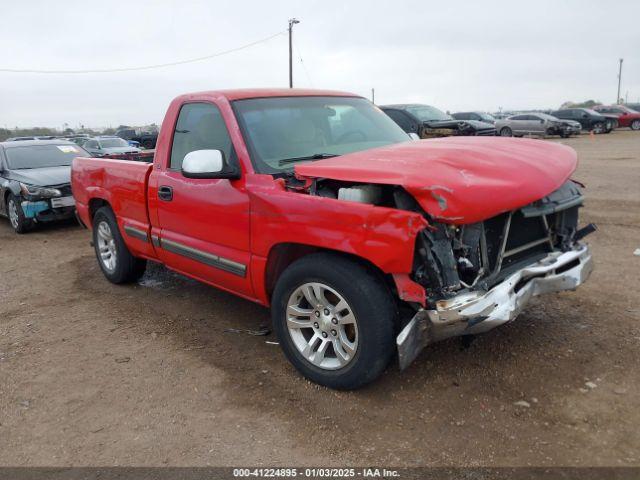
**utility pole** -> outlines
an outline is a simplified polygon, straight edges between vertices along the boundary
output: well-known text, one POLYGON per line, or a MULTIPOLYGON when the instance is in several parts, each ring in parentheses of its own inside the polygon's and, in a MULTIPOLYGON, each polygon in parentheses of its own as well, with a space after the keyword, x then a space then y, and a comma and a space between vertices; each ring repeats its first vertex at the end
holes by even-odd
POLYGON ((616 104, 620 104, 620 95, 621 81, 621 77, 623 60, 621 57, 619 60, 619 65, 618 84, 617 95, 616 100, 616 104))
POLYGON ((372 88, 371 91, 371 100, 374 105, 375 103, 375 88, 372 88))
POLYGON ((295 18, 291 18, 288 22, 289 46, 289 88, 293 88, 293 67, 292 58, 293 54, 292 49, 292 37, 293 25, 300 23, 300 21, 295 18))

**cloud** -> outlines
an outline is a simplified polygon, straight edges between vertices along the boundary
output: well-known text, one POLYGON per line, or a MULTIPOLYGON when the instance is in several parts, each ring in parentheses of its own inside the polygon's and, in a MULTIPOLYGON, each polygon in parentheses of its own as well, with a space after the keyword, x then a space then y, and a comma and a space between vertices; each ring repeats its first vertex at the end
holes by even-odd
MULTIPOLYGON (((294 30, 296 86, 341 89, 369 96, 371 87, 376 88, 376 100, 381 103, 408 102, 432 103, 444 110, 555 107, 566 100, 599 99, 608 103, 615 100, 618 57, 625 57, 622 92, 635 101, 640 97, 640 63, 636 59, 640 36, 635 19, 640 15, 640 2, 562 1, 540 0, 534 3, 487 0, 482 2, 378 1, 288 1, 252 2, 167 0, 130 2, 121 0, 47 2, 31 0, 4 7, 0 39, 4 48, 1 65, 6 68, 65 69, 126 67, 175 61, 234 48, 285 29, 289 17, 296 16, 302 21, 294 30)), ((287 39, 284 35, 256 46, 208 61, 150 71, 83 75, 44 75, 0 73, 0 126, 59 126, 63 124, 97 126, 160 122, 171 98, 183 92, 213 89, 287 85, 287 39)))

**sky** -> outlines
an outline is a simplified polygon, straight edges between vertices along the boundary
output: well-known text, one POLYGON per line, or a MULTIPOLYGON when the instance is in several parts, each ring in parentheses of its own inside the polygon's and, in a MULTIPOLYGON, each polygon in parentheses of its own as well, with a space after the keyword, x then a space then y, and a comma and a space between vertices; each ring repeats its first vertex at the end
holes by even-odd
MULTIPOLYGON (((77 70, 124 68, 179 61, 231 50, 286 30, 289 17, 301 20, 294 28, 294 86, 343 90, 369 97, 374 87, 376 103, 426 103, 448 111, 473 110, 485 111, 554 108, 566 101, 598 100, 608 104, 616 101, 618 61, 624 57, 621 94, 634 102, 640 101, 640 0, 549 0, 415 1, 341 0, 146 1, 102 0, 14 1, 0 0, 0 69, 77 70)), ((151 70, 112 73, 60 74, 0 73, 0 127, 79 127, 160 124, 171 98, 186 92, 231 88, 288 86, 288 45, 285 32, 265 42, 205 61, 151 70)))

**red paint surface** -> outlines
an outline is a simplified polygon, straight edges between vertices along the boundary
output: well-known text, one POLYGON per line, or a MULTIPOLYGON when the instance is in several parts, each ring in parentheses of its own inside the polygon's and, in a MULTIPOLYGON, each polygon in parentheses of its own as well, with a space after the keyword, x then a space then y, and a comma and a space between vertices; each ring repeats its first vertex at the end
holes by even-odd
MULTIPOLYGON (((167 251, 152 244, 123 234, 127 246, 135 255, 160 261, 176 271, 266 305, 270 300, 266 282, 268 266, 277 247, 294 244, 311 249, 332 250, 364 259, 392 276, 403 299, 424 303, 425 289, 410 280, 416 235, 427 226, 427 221, 417 213, 319 197, 286 190, 282 181, 255 172, 229 102, 234 99, 296 95, 351 96, 340 92, 311 90, 269 89, 194 93, 178 97, 169 106, 157 143, 153 165, 130 161, 77 157, 72 166, 72 188, 81 220, 91 229, 90 203, 103 200, 113 208, 122 232, 124 225, 133 226, 161 239, 169 240, 246 265, 247 273, 242 277, 167 251), (209 102, 218 106, 227 125, 238 159, 242 174, 239 180, 189 179, 167 168, 175 124, 181 105, 190 102, 209 102), (158 187, 173 186, 174 198, 171 203, 158 200, 158 187)), ((358 153, 298 166, 295 170, 302 175, 368 182, 402 185, 415 196, 430 213, 448 218, 459 216, 462 222, 472 222, 538 199, 560 186, 576 167, 576 155, 570 148, 544 142, 493 138, 458 138, 415 142, 358 153), (436 198, 446 201, 447 208, 441 209, 436 198)))
POLYGON ((560 144, 537 140, 495 137, 448 137, 400 144, 374 149, 310 163, 296 165, 295 170, 299 176, 330 178, 345 181, 400 185, 410 192, 428 213, 445 222, 460 224, 477 222, 526 205, 547 195, 561 186, 574 171, 577 165, 577 155, 573 149, 560 144))

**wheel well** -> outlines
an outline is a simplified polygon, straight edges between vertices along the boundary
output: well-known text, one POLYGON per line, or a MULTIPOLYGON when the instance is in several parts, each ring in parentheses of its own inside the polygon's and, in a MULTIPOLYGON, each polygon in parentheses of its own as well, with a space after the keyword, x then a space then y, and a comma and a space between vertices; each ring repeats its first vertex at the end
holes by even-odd
POLYGON ((280 276, 288 266, 297 260, 303 257, 314 253, 325 252, 358 263, 375 272, 384 282, 397 298, 397 290, 392 275, 385 273, 374 264, 363 258, 353 254, 325 248, 302 244, 290 243, 282 243, 276 245, 270 250, 267 262, 265 274, 265 285, 268 298, 270 298, 277 282, 280 276))
POLYGON ((93 220, 93 218, 98 209, 99 209, 105 206, 111 208, 110 204, 105 200, 100 198, 94 198, 89 201, 89 211, 90 219, 93 220))

